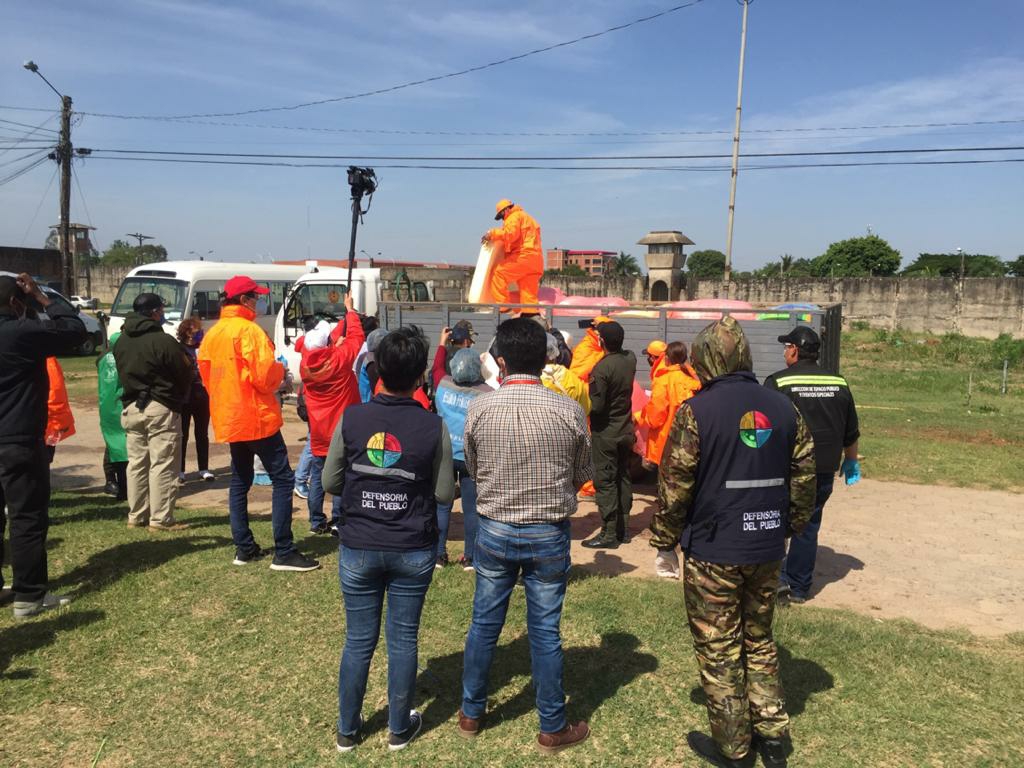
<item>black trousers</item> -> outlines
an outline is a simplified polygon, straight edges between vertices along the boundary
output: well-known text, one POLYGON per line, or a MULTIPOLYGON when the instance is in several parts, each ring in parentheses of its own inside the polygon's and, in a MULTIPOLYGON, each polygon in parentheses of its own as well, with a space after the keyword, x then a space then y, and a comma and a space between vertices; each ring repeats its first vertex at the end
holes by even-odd
POLYGON ((199 471, 209 470, 209 440, 208 431, 210 419, 210 413, 209 400, 204 391, 204 396, 198 397, 194 393, 183 409, 181 418, 182 428, 181 472, 185 473, 187 447, 189 440, 190 422, 194 424, 194 433, 198 467, 199 471))
POLYGON ((111 462, 109 449, 105 448, 103 458, 103 466, 105 482, 113 482, 117 484, 119 491, 117 500, 127 500, 127 461, 117 462, 111 462))
POLYGON ((3 565, 2 542, 5 528, 9 523, 11 561, 15 599, 21 601, 36 601, 44 598, 48 580, 46 545, 48 526, 48 507, 50 492, 50 471, 47 448, 41 439, 35 444, 0 443, 0 565, 3 565))
POLYGON ((592 459, 594 467, 594 476, 595 498, 603 521, 603 534, 608 537, 614 537, 621 541, 628 535, 628 524, 632 503, 632 484, 629 472, 629 467, 635 439, 632 433, 604 435, 596 431, 592 436, 592 459))

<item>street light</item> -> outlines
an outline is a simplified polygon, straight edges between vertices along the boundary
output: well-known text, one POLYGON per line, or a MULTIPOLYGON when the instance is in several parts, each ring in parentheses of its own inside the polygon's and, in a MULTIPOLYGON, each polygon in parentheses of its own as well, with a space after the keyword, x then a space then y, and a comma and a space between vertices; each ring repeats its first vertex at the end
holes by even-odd
POLYGON ((72 263, 70 237, 70 193, 72 149, 70 134, 70 122, 72 107, 72 100, 70 96, 61 94, 39 70, 38 66, 32 60, 24 61, 23 67, 28 71, 37 74, 62 101, 62 112, 60 138, 55 156, 61 167, 60 210, 62 277, 62 290, 69 296, 76 293, 77 271, 72 263))
MULTIPOLYGON (((204 255, 198 252, 194 250, 191 250, 187 253, 196 257, 200 261, 204 261, 204 255)), ((211 255, 215 252, 212 250, 207 250, 205 255, 211 255)))

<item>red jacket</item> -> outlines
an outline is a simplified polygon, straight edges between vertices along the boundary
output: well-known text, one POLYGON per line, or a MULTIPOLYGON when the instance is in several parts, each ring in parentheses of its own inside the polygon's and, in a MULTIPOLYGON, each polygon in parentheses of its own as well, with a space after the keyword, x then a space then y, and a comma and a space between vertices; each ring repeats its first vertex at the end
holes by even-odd
POLYGON ((353 365, 364 341, 364 334, 357 313, 348 312, 344 323, 340 322, 332 332, 328 346, 310 351, 304 347, 304 337, 297 340, 295 349, 301 353, 300 376, 304 387, 310 433, 310 444, 312 455, 320 457, 327 455, 332 437, 342 413, 349 406, 360 402, 358 384, 353 365), (343 325, 347 326, 348 335, 342 338, 343 325))
MULTIPOLYGON (((421 405, 424 409, 429 410, 431 406, 428 398, 424 392, 422 386, 417 386, 411 398, 421 405)), ((383 381, 381 377, 378 381, 373 393, 375 395, 380 394, 383 390, 383 381)))

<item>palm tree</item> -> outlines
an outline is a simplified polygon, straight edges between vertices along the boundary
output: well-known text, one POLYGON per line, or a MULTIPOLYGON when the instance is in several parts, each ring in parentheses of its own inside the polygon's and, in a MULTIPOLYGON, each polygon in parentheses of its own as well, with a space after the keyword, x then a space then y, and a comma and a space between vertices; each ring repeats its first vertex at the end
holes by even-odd
POLYGON ((625 277, 636 277, 642 274, 640 266, 635 257, 630 254, 620 253, 618 257, 610 257, 607 262, 606 271, 607 276, 620 278, 625 277))

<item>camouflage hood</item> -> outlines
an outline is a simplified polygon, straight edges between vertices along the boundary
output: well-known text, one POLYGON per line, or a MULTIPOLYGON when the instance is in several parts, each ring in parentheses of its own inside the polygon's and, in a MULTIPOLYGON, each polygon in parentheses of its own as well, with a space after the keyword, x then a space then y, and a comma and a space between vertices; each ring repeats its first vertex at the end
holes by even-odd
POLYGON ((740 371, 752 371, 752 360, 748 342, 739 323, 731 315, 726 317, 707 326, 696 336, 691 349, 691 362, 701 382, 706 383, 716 377, 740 371))

